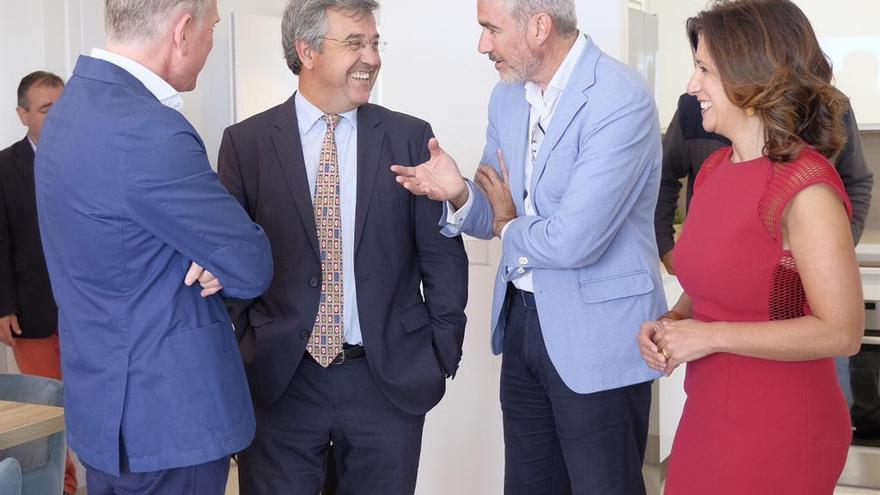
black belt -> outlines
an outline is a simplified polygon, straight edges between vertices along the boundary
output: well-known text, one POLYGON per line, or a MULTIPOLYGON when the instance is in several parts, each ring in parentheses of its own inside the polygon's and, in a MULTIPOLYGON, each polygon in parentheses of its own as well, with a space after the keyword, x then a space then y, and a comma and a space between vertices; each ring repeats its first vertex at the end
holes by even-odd
POLYGON ((330 363, 330 365, 334 365, 343 364, 345 361, 355 359, 361 358, 365 356, 365 348, 361 345, 354 345, 344 344, 342 350, 330 363))

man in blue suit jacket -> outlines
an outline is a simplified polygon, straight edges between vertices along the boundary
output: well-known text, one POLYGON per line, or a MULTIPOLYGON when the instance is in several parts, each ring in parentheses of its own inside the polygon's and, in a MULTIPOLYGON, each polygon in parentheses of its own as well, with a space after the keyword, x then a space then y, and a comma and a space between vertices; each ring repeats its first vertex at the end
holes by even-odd
POLYGON ((634 494, 645 492, 641 469, 647 436, 651 380, 657 376, 640 361, 636 338, 642 317, 657 318, 665 309, 652 222, 660 170, 660 134, 653 100, 642 79, 634 71, 603 53, 588 37, 578 33, 573 0, 548 0, 541 9, 524 0, 478 0, 478 19, 483 28, 478 49, 494 61, 504 83, 496 87, 490 100, 487 142, 475 184, 463 180, 453 160, 433 141, 431 161, 414 168, 393 168, 409 191, 449 202, 441 224, 447 236, 463 232, 485 239, 501 236, 503 247, 493 300, 492 349, 503 353, 501 388, 506 450, 505 494, 603 493, 634 494))
POLYGON ((213 27, 219 20, 215 0, 187 0, 145 3, 133 0, 106 0, 105 13, 108 36, 107 48, 80 58, 63 96, 55 104, 44 127, 36 162, 36 187, 40 228, 49 273, 58 305, 69 444, 86 466, 89 493, 224 493, 229 455, 246 447, 253 437, 255 426, 249 392, 230 319, 218 292, 231 297, 255 297, 267 288, 273 270, 268 238, 224 189, 209 164, 201 138, 178 110, 182 102, 177 92, 191 90, 211 48, 213 27))

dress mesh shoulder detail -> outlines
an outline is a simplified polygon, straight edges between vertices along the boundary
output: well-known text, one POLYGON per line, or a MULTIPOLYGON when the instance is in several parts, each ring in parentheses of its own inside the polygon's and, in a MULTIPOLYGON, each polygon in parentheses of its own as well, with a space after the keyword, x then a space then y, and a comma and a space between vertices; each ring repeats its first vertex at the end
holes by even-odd
POLYGON ((852 215, 852 206, 838 173, 830 162, 821 154, 810 148, 804 148, 799 157, 792 162, 784 163, 776 163, 768 177, 764 192, 758 204, 758 214, 761 222, 774 241, 778 240, 781 230, 781 219, 786 206, 797 193, 809 186, 817 184, 825 184, 831 187, 840 197, 844 203, 850 220, 852 215))
POLYGON ((694 191, 698 190, 703 184, 707 182, 709 178, 715 170, 725 159, 729 154, 732 147, 726 146, 717 150, 707 157, 703 164, 701 166, 694 183, 694 191))
POLYGON ((806 315, 805 309, 807 301, 806 296, 795 261, 790 254, 785 254, 780 259, 773 272, 768 304, 769 320, 783 320, 796 318, 806 315))

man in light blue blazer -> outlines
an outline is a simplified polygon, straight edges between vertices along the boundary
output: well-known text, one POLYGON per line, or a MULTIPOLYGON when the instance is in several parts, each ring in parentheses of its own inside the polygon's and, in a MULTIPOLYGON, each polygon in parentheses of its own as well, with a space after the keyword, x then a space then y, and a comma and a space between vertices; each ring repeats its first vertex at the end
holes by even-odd
POLYGON ((169 0, 161 2, 105 0, 108 47, 80 57, 65 92, 52 109, 43 128, 35 171, 40 231, 50 279, 59 310, 59 328, 69 444, 86 466, 88 491, 93 495, 126 493, 223 495, 231 455, 250 445, 256 427, 248 387, 233 328, 221 297, 254 298, 267 288, 272 276, 272 259, 267 237, 222 185, 210 167, 201 137, 179 112, 182 102, 179 92, 192 90, 212 45, 213 26, 219 21, 216 0, 169 0))
POLYGON ((492 317, 492 349, 502 354, 501 391, 506 451, 505 488, 506 494, 639 494, 645 491, 641 470, 647 436, 651 380, 658 376, 641 362, 635 339, 641 322, 658 318, 666 309, 659 273, 653 225, 661 162, 660 134, 654 102, 642 78, 630 68, 601 52, 588 36, 578 33, 573 0, 551 0, 536 8, 527 0, 478 0, 478 20, 483 28, 478 49, 493 61, 503 80, 494 90, 490 101, 487 141, 475 183, 463 180, 454 161, 433 141, 431 160, 415 168, 394 167, 399 182, 412 192, 448 202, 440 225, 447 236, 463 232, 484 239, 501 236, 503 249, 495 287, 492 317))

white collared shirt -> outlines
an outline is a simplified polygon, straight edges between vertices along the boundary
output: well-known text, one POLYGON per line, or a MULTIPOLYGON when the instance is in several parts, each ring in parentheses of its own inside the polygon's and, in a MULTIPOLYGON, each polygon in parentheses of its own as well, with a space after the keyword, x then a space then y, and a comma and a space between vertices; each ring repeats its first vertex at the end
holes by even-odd
POLYGON ((178 111, 181 111, 183 107, 183 101, 180 95, 171 85, 156 74, 137 62, 121 55, 97 48, 94 48, 91 53, 91 57, 109 62, 123 69, 141 82, 162 104, 178 111))

